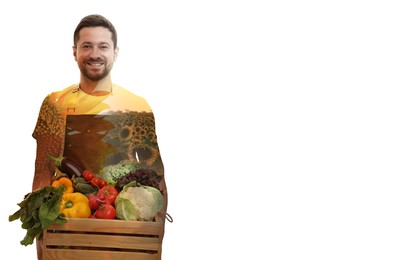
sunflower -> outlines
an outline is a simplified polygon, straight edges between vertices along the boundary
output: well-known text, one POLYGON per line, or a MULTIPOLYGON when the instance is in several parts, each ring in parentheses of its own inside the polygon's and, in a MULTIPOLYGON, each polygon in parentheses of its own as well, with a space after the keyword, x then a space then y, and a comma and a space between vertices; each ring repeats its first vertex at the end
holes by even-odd
POLYGON ((156 132, 151 131, 147 133, 147 137, 146 137, 148 141, 154 144, 157 144, 157 137, 155 133, 156 132))
POLYGON ((128 126, 125 126, 121 128, 119 132, 119 138, 122 142, 130 140, 132 137, 133 130, 132 127, 128 126))
POLYGON ((159 156, 159 150, 153 147, 143 145, 137 146, 131 145, 128 152, 129 158, 131 160, 136 160, 140 162, 144 162, 147 166, 151 166, 157 159, 159 156))
POLYGON ((139 135, 142 137, 146 135, 147 131, 146 129, 142 129, 139 131, 139 135))

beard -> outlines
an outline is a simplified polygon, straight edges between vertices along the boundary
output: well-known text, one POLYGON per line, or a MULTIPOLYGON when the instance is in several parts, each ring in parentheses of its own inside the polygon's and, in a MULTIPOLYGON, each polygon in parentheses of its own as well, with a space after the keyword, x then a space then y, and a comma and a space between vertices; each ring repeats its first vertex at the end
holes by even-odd
MULTIPOLYGON (((78 65, 83 76, 92 81, 98 81, 108 76, 112 68, 112 66, 107 64, 106 60, 104 60, 104 62, 105 66, 103 70, 92 71, 88 70, 84 64, 84 63, 78 65)), ((89 60, 86 62, 95 62, 95 60, 89 60)))

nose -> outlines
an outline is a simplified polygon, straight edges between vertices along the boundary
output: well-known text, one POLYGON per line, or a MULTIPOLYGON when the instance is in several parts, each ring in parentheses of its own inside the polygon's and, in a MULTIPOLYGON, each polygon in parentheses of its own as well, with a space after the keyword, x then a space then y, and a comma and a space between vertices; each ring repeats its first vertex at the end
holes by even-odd
POLYGON ((96 46, 95 45, 92 49, 91 54, 90 52, 90 57, 92 58, 96 58, 100 57, 100 49, 96 46))

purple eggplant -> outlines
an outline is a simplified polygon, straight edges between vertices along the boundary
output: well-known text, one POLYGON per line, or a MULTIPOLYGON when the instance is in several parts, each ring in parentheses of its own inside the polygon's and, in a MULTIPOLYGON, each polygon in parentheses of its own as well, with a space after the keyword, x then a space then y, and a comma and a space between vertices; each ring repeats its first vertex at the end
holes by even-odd
POLYGON ((53 162, 58 169, 69 176, 70 178, 74 176, 75 177, 82 177, 84 170, 82 167, 71 159, 67 157, 54 157, 48 154, 47 153, 48 158, 53 162))

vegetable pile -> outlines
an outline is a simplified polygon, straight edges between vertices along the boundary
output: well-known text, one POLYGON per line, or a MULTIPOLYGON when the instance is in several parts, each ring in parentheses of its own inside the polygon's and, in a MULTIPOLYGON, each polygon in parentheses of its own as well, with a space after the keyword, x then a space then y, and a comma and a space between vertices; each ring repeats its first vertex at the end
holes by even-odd
POLYGON ((100 174, 96 174, 75 164, 70 158, 62 157, 56 158, 49 156, 56 166, 56 176, 52 184, 27 194, 22 202, 18 203, 20 209, 8 217, 10 222, 20 219, 22 228, 28 231, 21 244, 26 246, 32 244, 35 238, 39 238, 45 229, 49 227, 52 223, 61 224, 67 223, 67 218, 87 218, 154 221, 158 211, 162 208, 163 197, 160 185, 162 178, 154 170, 147 168, 140 168, 142 163, 123 161, 117 164, 104 167, 100 174))

